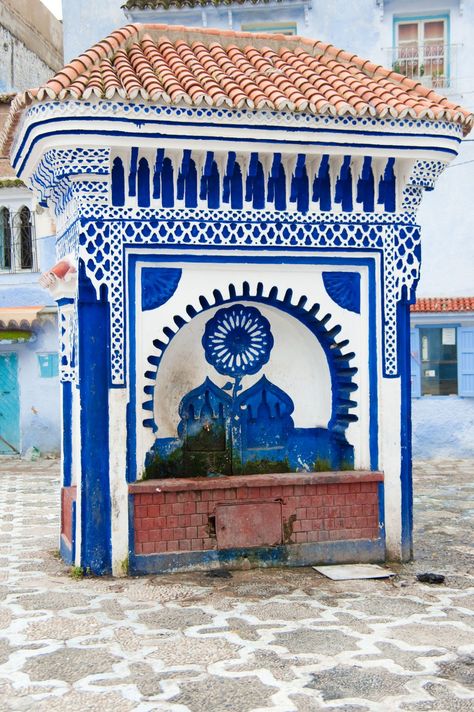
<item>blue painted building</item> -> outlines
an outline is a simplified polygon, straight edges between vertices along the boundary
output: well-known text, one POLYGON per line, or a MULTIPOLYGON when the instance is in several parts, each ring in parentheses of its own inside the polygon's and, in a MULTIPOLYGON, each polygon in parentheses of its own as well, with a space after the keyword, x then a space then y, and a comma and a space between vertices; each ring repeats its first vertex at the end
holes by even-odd
POLYGON ((228 565, 305 564, 326 561, 373 561, 411 557, 410 313, 420 272, 420 230, 416 216, 423 194, 458 155, 460 143, 472 126, 473 114, 407 78, 319 40, 156 25, 129 25, 113 33, 72 62, 43 87, 14 100, 3 138, 18 176, 28 182, 40 205, 49 205, 56 218, 58 263, 43 279, 59 307, 63 429, 62 550, 64 558, 97 573, 146 572, 228 565))
MULTIPOLYGON (((21 180, 16 179, 8 159, 2 156, 0 160, 0 455, 24 454, 32 448, 44 453, 60 453, 60 417, 57 339, 57 310, 55 302, 38 284, 39 275, 55 262, 55 229, 53 220, 45 208, 37 206, 30 191, 21 180)), ((23 91, 35 83, 42 83, 62 66, 61 24, 38 0, 14 2, 8 0, 2 4, 0 23, 3 57, 0 73, 0 122, 2 127, 15 93, 23 91)))
MULTIPOLYGON (((191 26, 218 27, 223 29, 297 34, 333 43, 387 67, 392 67, 457 103, 474 110, 474 82, 470 70, 474 24, 474 3, 470 0, 334 0, 322 3, 309 0, 239 0, 233 2, 179 0, 108 0, 99 5, 86 1, 63 0, 65 43, 65 57, 71 59, 124 21, 153 22, 191 26), (75 30, 81 25, 81 35, 75 30)), ((446 320, 443 313, 417 311, 412 314, 413 418, 414 455, 419 460, 440 457, 474 457, 472 382, 474 378, 474 361, 470 345, 463 347, 466 337, 459 329, 474 328, 474 316, 471 309, 449 316, 456 329, 454 358, 459 377, 448 394, 434 387, 444 366, 434 352, 429 361, 420 361, 417 355, 421 354, 421 329, 434 328, 432 335, 437 338, 446 320), (421 374, 434 371, 435 375, 424 376, 422 385, 421 374), (459 429, 460 421, 466 425, 459 429)), ((440 176, 438 191, 427 196, 419 211, 419 221, 426 236, 418 295, 440 302, 445 298, 474 296, 471 265, 474 261, 474 244, 471 238, 472 192, 474 141, 464 141, 457 160, 440 176), (446 251, 446 233, 454 239, 446 251), (436 210, 441 203, 443 211, 436 210)))

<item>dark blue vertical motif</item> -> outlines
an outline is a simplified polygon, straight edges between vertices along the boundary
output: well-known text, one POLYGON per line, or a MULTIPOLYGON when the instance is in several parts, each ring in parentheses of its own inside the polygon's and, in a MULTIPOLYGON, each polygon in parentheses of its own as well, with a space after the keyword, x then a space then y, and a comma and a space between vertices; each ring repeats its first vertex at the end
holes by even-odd
POLYGON ((171 160, 168 158, 164 158, 161 174, 162 180, 162 207, 174 207, 174 195, 173 172, 173 168, 171 160))
POLYGON ((129 197, 136 197, 137 170, 138 156, 138 148, 134 146, 131 150, 131 156, 129 177, 128 181, 129 187, 129 197))
POLYGON ((147 159, 142 157, 139 162, 138 167, 138 207, 150 207, 150 171, 147 159))
POLYGON ((111 176, 112 200, 112 204, 116 206, 123 206, 125 203, 125 180, 123 162, 118 156, 113 161, 111 176))
POLYGON ((407 561, 412 558, 413 550, 412 544, 413 510, 412 465, 411 403, 411 383, 410 362, 411 358, 410 345, 410 323, 409 300, 403 299, 398 303, 398 359, 401 383, 401 426, 400 430, 401 454, 400 476, 401 480, 401 548, 402 560, 407 561))
POLYGON ((364 160, 361 175, 357 184, 357 197, 356 195, 357 202, 362 203, 365 212, 374 212, 374 178, 372 168, 372 157, 364 157, 364 160))

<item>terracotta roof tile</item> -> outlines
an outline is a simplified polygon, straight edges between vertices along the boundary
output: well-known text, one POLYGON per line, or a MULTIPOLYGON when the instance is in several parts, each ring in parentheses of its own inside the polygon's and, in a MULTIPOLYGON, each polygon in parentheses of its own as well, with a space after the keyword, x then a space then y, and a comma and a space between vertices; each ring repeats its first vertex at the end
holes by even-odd
MULTIPOLYGON (((164 10, 188 7, 186 8, 202 7, 210 5, 216 6, 221 5, 229 5, 236 4, 241 5, 246 4, 253 5, 269 3, 271 0, 128 0, 121 7, 126 10, 135 10, 160 9, 164 10)), ((286 0, 272 0, 278 2, 283 2, 286 0)))
POLYGON ((323 42, 292 36, 161 25, 137 25, 131 24, 115 31, 67 65, 42 87, 18 95, 13 102, 11 113, 1 140, 5 149, 9 146, 22 111, 31 101, 101 98, 141 99, 176 104, 220 106, 306 112, 318 114, 411 118, 441 119, 462 124, 465 132, 469 132, 474 120, 473 114, 402 75, 323 42))
POLYGON ((457 312, 461 312, 474 311, 474 297, 434 297, 432 298, 421 298, 417 299, 415 304, 410 307, 411 312, 430 313, 457 312))

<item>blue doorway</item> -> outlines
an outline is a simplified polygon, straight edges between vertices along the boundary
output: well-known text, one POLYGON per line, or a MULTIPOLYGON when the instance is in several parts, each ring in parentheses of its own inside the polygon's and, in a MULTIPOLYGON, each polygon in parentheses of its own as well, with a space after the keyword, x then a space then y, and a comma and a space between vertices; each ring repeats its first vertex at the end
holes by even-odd
POLYGON ((20 448, 20 409, 19 394, 18 371, 18 357, 16 353, 0 353, 0 455, 12 455, 19 454, 20 448))

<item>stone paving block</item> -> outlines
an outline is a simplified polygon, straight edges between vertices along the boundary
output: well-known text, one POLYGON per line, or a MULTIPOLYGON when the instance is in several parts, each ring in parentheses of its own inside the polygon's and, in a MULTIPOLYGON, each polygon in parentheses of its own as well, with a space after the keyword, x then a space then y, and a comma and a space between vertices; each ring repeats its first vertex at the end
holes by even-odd
MULTIPOLYGON (((9 461, 4 464, 0 486, 0 710, 38 712, 129 712, 174 711, 251 712, 255 710, 313 712, 417 711, 470 712, 473 703, 474 577, 472 568, 474 463, 419 463, 415 469, 415 563, 394 566, 398 575, 393 582, 371 581, 331 582, 309 569, 234 571, 231 580, 211 579, 200 573, 144 577, 140 579, 73 579, 57 556, 58 463, 9 461), (415 573, 429 570, 446 574, 446 585, 437 587, 417 583, 415 573)), ((190 519, 187 527, 202 526, 190 519)), ((340 493, 327 491, 332 500, 340 493)), ((306 507, 324 506, 310 501, 306 507)))

